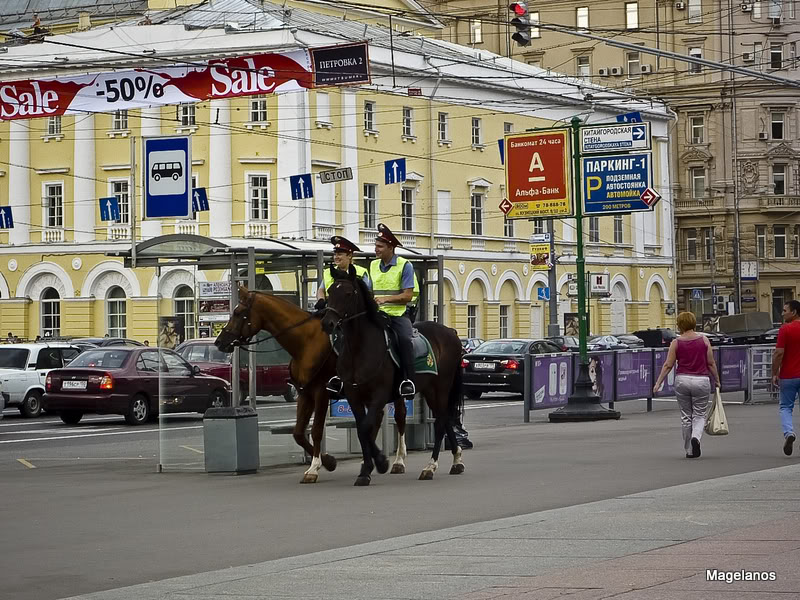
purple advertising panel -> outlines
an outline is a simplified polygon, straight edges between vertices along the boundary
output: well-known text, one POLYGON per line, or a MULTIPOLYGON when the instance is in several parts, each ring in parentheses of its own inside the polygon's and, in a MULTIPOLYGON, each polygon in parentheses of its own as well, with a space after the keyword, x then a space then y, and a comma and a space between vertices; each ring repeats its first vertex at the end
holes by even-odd
MULTIPOLYGON (((674 396, 674 375, 675 371, 674 369, 667 375, 661 389, 653 396, 658 398, 674 396)), ((661 371, 668 355, 668 348, 661 349, 654 349, 653 353, 654 357, 654 383, 661 371)))
MULTIPOLYGON (((615 376, 614 361, 615 359, 613 351, 606 351, 602 352, 593 352, 589 354, 589 376, 592 382, 592 391, 599 396, 602 403, 614 402, 614 392, 615 376)), ((573 376, 573 382, 577 376, 580 357, 578 353, 574 353, 573 376)))
POLYGON ((748 351, 747 347, 739 346, 734 347, 724 347, 720 348, 720 359, 717 364, 721 381, 721 391, 726 392, 739 391, 743 391, 747 389, 748 358, 748 351))
POLYGON ((616 370, 617 375, 615 400, 619 401, 651 397, 654 383, 652 359, 652 349, 643 350, 619 351, 616 358, 617 362, 616 370))
POLYGON ((560 354, 556 355, 532 356, 533 370, 531 381, 532 388, 530 409, 548 408, 566 405, 569 396, 572 392, 572 373, 571 354, 560 354))

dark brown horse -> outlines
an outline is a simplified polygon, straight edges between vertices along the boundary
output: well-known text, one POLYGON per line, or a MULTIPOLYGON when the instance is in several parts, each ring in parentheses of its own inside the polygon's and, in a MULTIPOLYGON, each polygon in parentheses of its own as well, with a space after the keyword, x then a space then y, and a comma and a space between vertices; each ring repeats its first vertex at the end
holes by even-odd
MULTIPOLYGON (((303 475, 302 483, 315 483, 318 479, 320 467, 324 467, 329 471, 335 470, 337 462, 333 455, 321 453, 322 436, 329 407, 329 395, 325 387, 329 379, 336 374, 336 356, 332 351, 328 335, 322 329, 319 319, 288 301, 270 294, 248 291, 246 287, 239 286, 239 303, 235 309, 232 317, 217 338, 215 344, 221 351, 230 352, 233 348, 234 343, 246 343, 261 330, 269 332, 291 356, 290 375, 298 390, 296 422, 293 433, 294 440, 312 457, 311 465, 303 475), (313 445, 309 443, 305 433, 313 413, 314 419, 311 434, 313 445)), ((398 402, 396 406, 396 419, 399 435, 404 435, 405 423, 404 403, 398 402)), ((392 470, 401 474, 406 445, 398 443, 398 455, 395 462, 400 465, 392 470)), ((372 435, 377 436, 377 426, 372 435)))
MULTIPOLYGON (((338 328, 343 339, 341 352, 337 362, 337 371, 344 384, 344 390, 354 414, 363 456, 363 463, 355 485, 369 485, 373 466, 381 473, 386 473, 388 461, 370 434, 382 416, 384 406, 393 400, 397 394, 399 378, 388 351, 381 314, 371 292, 353 270, 349 272, 331 269, 334 281, 327 291, 328 301, 326 313, 322 320, 322 327, 329 333, 338 328)), ((452 329, 434 322, 420 322, 415 327, 430 341, 438 368, 438 374, 416 374, 416 388, 424 397, 435 418, 435 436, 433 452, 429 463, 419 476, 420 480, 432 479, 437 468, 441 442, 446 434, 453 453, 453 463, 450 474, 464 473, 461 450, 456 440, 453 423, 458 416, 462 400, 460 368, 462 349, 457 333, 452 329)))

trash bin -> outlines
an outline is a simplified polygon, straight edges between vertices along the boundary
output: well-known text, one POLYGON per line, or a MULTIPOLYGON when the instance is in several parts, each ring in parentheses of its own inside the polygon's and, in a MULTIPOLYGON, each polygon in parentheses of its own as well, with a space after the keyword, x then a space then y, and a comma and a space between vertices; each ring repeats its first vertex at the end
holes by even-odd
POLYGON ((255 473, 259 466, 258 418, 255 408, 247 406, 211 408, 205 412, 203 421, 205 466, 206 473, 225 473, 240 474, 255 473))

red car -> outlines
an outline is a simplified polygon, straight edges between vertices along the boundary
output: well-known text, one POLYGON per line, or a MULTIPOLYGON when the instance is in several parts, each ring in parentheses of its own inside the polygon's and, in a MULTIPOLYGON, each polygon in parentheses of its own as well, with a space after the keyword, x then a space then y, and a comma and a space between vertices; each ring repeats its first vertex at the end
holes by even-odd
POLYGON ((51 370, 46 377, 45 393, 42 399, 44 410, 57 413, 66 424, 77 424, 85 413, 121 414, 130 425, 140 425, 157 416, 160 410, 170 413, 181 412, 194 412, 203 413, 209 408, 230 405, 230 385, 222 379, 203 374, 173 351, 146 347, 121 347, 117 346, 85 350, 65 368, 51 370))
MULTIPOLYGON (((279 395, 284 397, 287 402, 296 402, 297 393, 294 387, 288 383, 290 355, 272 338, 264 339, 256 346, 251 347, 256 353, 256 395, 261 396, 279 395)), ((188 362, 200 368, 201 372, 231 381, 231 367, 232 353, 224 353, 215 346, 211 338, 188 340, 175 349, 188 362)), ((249 354, 243 347, 240 352, 239 386, 242 399, 248 395, 249 385, 248 376, 249 354)), ((266 337, 261 333, 261 338, 266 337)))

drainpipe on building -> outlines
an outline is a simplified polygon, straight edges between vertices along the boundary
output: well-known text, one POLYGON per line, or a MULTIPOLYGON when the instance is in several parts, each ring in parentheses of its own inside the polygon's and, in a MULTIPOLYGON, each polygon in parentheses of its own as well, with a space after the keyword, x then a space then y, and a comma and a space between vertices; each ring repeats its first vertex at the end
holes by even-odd
MULTIPOLYGON (((732 159, 733 163, 732 170, 735 233, 734 242, 734 282, 735 294, 734 313, 741 313, 741 269, 739 205, 738 182, 738 148, 737 125, 737 109, 735 75, 734 71, 729 71, 731 90, 731 124, 732 146, 732 159)), ((733 5, 732 0, 728 0, 728 40, 729 62, 733 63, 734 51, 733 26, 733 5)))
MULTIPOLYGON (((430 215, 430 254, 434 255, 435 245, 434 220, 437 215, 438 204, 436 196, 435 175, 433 158, 434 146, 434 136, 435 132, 433 116, 433 100, 439 88, 442 78, 441 72, 438 67, 432 64, 430 58, 425 58, 428 65, 436 70, 438 77, 435 85, 428 99, 429 141, 429 155, 428 159, 429 165, 430 215)), ((444 281, 437 281, 437 285, 440 289, 444 281)), ((443 324, 442 316, 440 313, 438 317, 443 324)))

